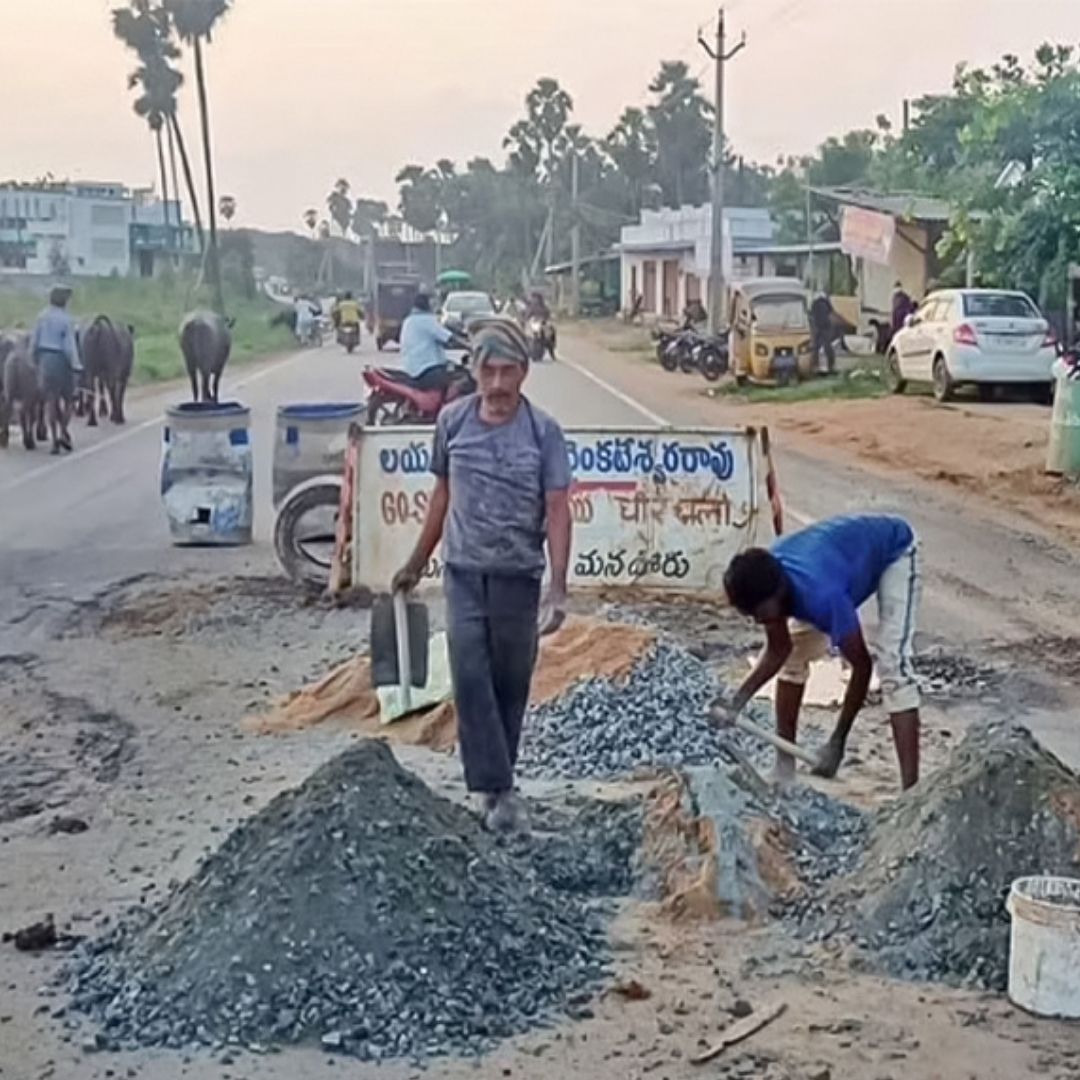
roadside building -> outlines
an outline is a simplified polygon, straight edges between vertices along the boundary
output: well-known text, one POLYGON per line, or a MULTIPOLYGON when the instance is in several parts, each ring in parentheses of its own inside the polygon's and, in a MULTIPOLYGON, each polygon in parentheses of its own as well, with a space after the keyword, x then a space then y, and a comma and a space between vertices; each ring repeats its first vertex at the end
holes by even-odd
MULTIPOLYGON (((623 227, 619 245, 622 311, 632 310, 637 296, 641 298, 640 311, 647 317, 676 318, 690 300, 708 301, 711 258, 711 206, 685 206, 677 209, 643 210, 640 223, 623 227)), ((811 249, 805 244, 778 244, 775 223, 767 209, 734 207, 724 209, 724 270, 727 281, 741 281, 761 277, 804 278, 811 249)), ((823 254, 836 245, 820 245, 814 250, 823 254)))
MULTIPOLYGON (((184 255, 195 251, 192 229, 187 225, 165 227, 165 205, 149 191, 134 191, 119 183, 75 182, 46 182, 39 184, 8 183, 0 184, 0 273, 33 275, 126 276, 132 273, 153 274, 159 257, 184 255)), ((169 221, 176 222, 180 212, 179 204, 169 203, 169 221)))
POLYGON ((882 193, 858 188, 812 188, 813 199, 833 218, 841 251, 850 259, 861 328, 869 331, 890 323, 892 295, 897 281, 916 300, 923 298, 931 286, 941 278, 942 268, 937 249, 951 219, 952 207, 944 200, 913 193, 882 193))

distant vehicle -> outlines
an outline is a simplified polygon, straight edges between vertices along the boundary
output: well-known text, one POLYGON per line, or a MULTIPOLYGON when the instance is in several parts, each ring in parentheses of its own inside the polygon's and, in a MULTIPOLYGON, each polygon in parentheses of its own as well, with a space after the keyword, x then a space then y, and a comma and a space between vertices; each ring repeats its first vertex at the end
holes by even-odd
POLYGON ((477 291, 458 291, 449 293, 442 305, 441 320, 447 327, 459 331, 468 329, 470 323, 477 318, 487 318, 497 314, 494 302, 488 293, 477 291))
POLYGON ((401 279, 379 282, 375 291, 374 302, 369 310, 369 329, 375 338, 377 350, 382 351, 387 344, 392 342, 399 343, 402 325, 405 319, 411 311, 415 300, 420 291, 419 278, 402 278, 401 279))
POLYGON ((991 398, 997 385, 1025 386, 1038 401, 1051 402, 1054 379, 1051 369, 1057 354, 1057 342, 1048 322, 1024 292, 976 289, 939 290, 930 294, 892 339, 886 359, 886 384, 893 393, 902 393, 909 381, 931 382, 935 399, 942 403, 952 399, 958 386, 974 385, 982 399, 991 398))

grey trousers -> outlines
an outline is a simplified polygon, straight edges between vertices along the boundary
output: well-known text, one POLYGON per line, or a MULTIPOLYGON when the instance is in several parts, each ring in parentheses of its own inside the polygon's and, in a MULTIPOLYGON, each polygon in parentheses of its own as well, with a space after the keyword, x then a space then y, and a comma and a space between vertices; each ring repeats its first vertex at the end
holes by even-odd
POLYGON ((531 577, 483 574, 447 566, 445 574, 449 655, 459 731, 459 743, 467 788, 472 792, 493 793, 512 790, 514 770, 538 647, 538 616, 541 582, 531 577))

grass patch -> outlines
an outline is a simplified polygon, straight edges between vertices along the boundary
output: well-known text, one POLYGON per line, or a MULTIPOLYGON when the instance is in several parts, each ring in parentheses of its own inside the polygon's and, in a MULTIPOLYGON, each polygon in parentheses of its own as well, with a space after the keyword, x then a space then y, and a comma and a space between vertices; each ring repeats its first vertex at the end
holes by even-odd
MULTIPOLYGON (((79 319, 103 313, 135 328, 136 357, 133 384, 142 384, 179 378, 185 374, 177 333, 184 314, 211 305, 205 291, 194 291, 190 278, 165 276, 154 280, 115 278, 76 279, 70 310, 79 319)), ((236 319, 230 363, 241 363, 288 348, 293 340, 287 328, 270 326, 270 318, 281 309, 266 297, 252 299, 226 291, 226 304, 229 314, 236 319)), ((44 304, 40 292, 16 288, 0 290, 0 326, 31 326, 44 304)))
POLYGON ((712 396, 720 396, 755 403, 796 403, 809 401, 873 399, 888 396, 888 392, 882 382, 879 366, 875 364, 861 367, 834 377, 816 378, 786 387, 761 386, 752 384, 740 387, 732 379, 706 391, 712 396))

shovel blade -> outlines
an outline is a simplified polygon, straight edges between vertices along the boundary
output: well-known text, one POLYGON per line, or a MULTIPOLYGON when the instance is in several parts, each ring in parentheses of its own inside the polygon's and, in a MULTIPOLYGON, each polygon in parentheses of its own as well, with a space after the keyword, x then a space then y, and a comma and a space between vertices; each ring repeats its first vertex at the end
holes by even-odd
MULTIPOLYGON (((371 613, 370 646, 372 683, 374 687, 399 686, 403 682, 398 660, 397 633, 393 599, 388 593, 375 597, 371 613)), ((430 620, 427 605, 411 599, 405 606, 411 669, 408 684, 418 688, 426 686, 428 679, 430 620)))

